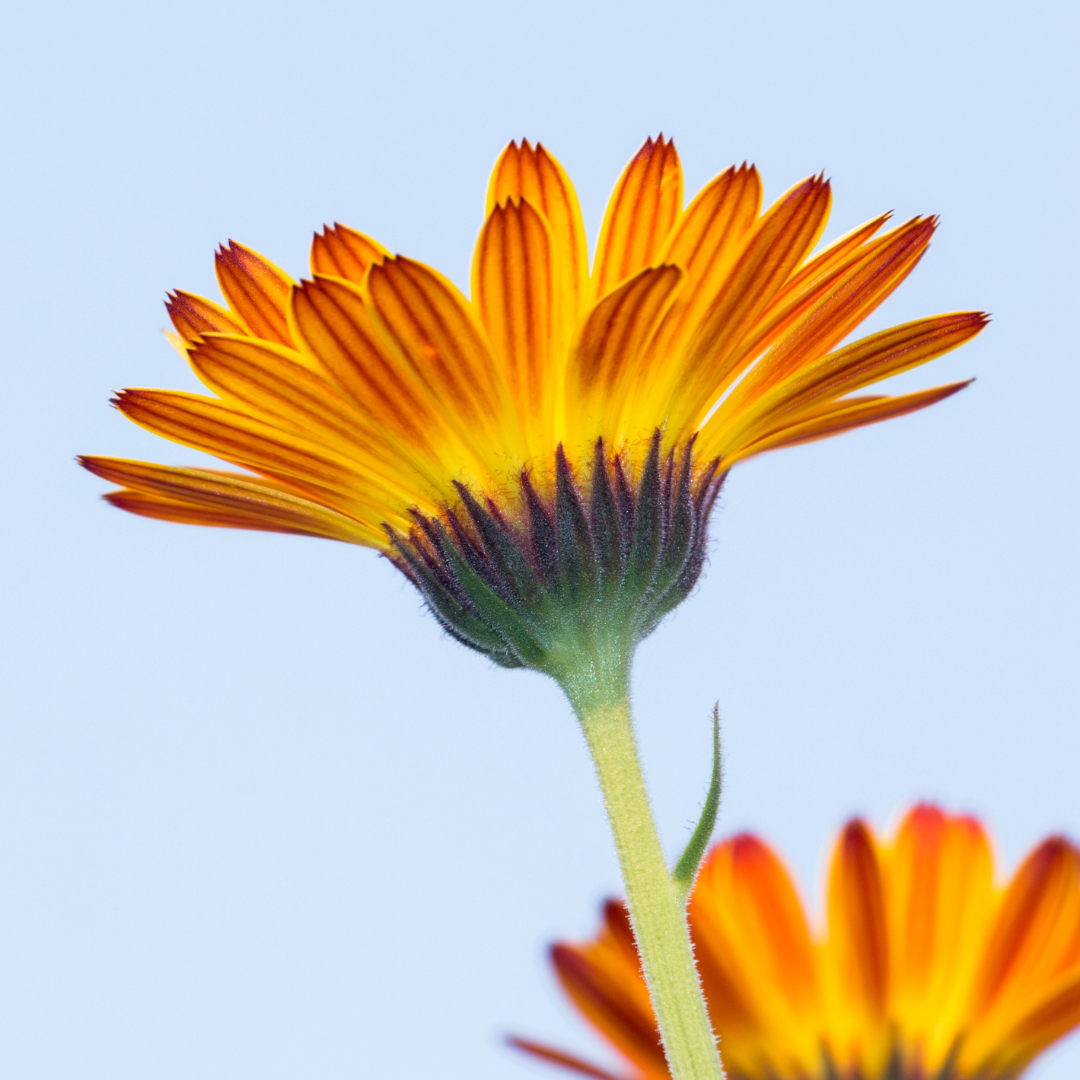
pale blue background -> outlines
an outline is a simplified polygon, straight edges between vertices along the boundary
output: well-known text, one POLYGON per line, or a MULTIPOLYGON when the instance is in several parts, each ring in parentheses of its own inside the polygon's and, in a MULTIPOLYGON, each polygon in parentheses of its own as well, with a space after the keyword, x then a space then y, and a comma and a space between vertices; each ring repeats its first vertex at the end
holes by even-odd
MULTIPOLYGON (((916 275, 872 321, 872 328, 939 311, 984 306, 995 321, 977 342, 903 381, 905 388, 979 375, 965 394, 919 416, 740 466, 725 492, 704 587, 641 651, 637 697, 645 755, 666 843, 674 853, 705 791, 710 705, 721 699, 729 758, 722 829, 757 828, 783 851, 816 901, 825 846, 847 813, 864 812, 882 826, 915 796, 984 814, 1008 866, 1048 831, 1080 832, 1077 524, 1077 5, 1069 3, 306 3, 36 3, 7 7, 0 68, 4 497, 0 752, 0 1075, 17 1080, 419 1077, 540 1077, 499 1043, 509 1029, 605 1055, 553 989, 542 950, 554 936, 591 933, 597 902, 619 883, 583 745, 556 688, 531 675, 501 672, 442 638, 395 570, 368 551, 319 541, 186 528, 128 518, 98 500, 103 485, 72 464, 78 451, 186 462, 199 456, 140 432, 105 404, 121 385, 192 386, 161 334, 163 291, 175 285, 214 295, 213 246, 234 236, 301 276, 312 229, 339 218, 465 282, 490 166, 510 137, 542 138, 575 178, 592 236, 617 173, 648 133, 675 136, 691 192, 730 162, 757 161, 770 198, 822 167, 836 182, 832 236, 882 210, 941 213, 944 225, 916 275)), ((1032 1077, 1061 1080, 1080 1070, 1080 1041, 1048 1054, 1032 1077)))

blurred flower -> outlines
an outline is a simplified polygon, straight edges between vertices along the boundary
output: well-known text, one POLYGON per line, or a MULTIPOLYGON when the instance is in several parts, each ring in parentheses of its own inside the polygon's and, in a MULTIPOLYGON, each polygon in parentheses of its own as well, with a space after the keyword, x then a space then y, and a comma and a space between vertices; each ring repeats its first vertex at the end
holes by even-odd
MULTIPOLYGON (((847 824, 835 848, 829 877, 827 929, 813 937, 790 877, 776 855, 758 837, 742 835, 715 846, 704 863, 690 903, 689 915, 701 979, 730 1080, 806 1080, 810 1078, 1004 1080, 1018 1076, 1037 1054, 1080 1022, 1080 851, 1062 837, 1049 838, 1031 852, 1005 888, 995 886, 989 839, 978 821, 923 805, 910 810, 892 840, 882 843, 859 819, 847 824)), ((552 955, 557 975, 576 1006, 631 1064, 630 1077, 659 1078, 668 1076, 623 905, 610 901, 598 937, 586 945, 555 944, 552 955)), ((538 1043, 514 1039, 520 1048, 586 1075, 607 1078, 613 1074, 538 1043)))
POLYGON ((831 187, 819 176, 802 181, 761 214, 762 186, 754 166, 732 167, 709 183, 684 211, 681 167, 673 143, 649 139, 624 171, 608 205, 590 274, 578 198, 564 170, 541 145, 511 143, 494 168, 473 263, 471 300, 439 273, 339 224, 314 237, 310 279, 298 283, 263 257, 235 242, 218 251, 215 267, 227 307, 179 290, 167 300, 176 344, 213 396, 152 389, 125 389, 115 402, 125 415, 152 432, 250 470, 244 474, 87 456, 85 467, 122 487, 105 498, 134 514, 188 523, 315 535, 375 547, 389 556, 420 589, 438 620, 453 636, 504 664, 541 667, 553 646, 549 600, 564 611, 572 594, 589 607, 601 593, 608 616, 621 606, 622 634, 635 643, 689 592, 702 568, 707 517, 723 473, 740 459, 914 411, 954 393, 964 382, 892 397, 848 395, 951 350, 980 331, 986 318, 975 311, 922 319, 837 347, 905 278, 926 251, 936 220, 918 217, 878 237, 888 215, 872 220, 810 257, 828 219, 831 187))

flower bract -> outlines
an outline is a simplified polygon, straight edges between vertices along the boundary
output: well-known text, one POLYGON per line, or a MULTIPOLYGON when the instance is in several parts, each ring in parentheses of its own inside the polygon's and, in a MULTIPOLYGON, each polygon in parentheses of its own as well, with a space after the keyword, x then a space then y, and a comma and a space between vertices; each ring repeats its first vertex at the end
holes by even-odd
MULTIPOLYGON (((757 836, 741 835, 713 847, 702 867, 688 910, 698 966, 728 1077, 734 1080, 1004 1080, 1017 1077, 1040 1051, 1080 1023, 1080 850, 1058 836, 1033 849, 1007 884, 996 883, 989 839, 978 821, 923 805, 910 810, 891 839, 881 840, 859 819, 848 824, 837 841, 829 870, 826 924, 820 933, 812 932, 791 879, 778 857, 757 836)), ((586 945, 557 944, 551 953, 558 978, 576 1006, 628 1062, 620 1076, 656 1080, 668 1076, 624 906, 610 900, 599 935, 586 945)), ((539 1043, 515 1039, 519 1047, 575 1072, 611 1079, 615 1074, 539 1043)))

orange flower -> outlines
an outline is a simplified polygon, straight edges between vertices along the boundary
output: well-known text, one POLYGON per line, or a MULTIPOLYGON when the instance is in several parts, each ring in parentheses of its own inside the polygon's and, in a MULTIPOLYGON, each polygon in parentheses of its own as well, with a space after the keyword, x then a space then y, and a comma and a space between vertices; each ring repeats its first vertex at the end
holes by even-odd
POLYGON ((950 396, 967 383, 955 383, 893 397, 852 393, 940 356, 978 334, 987 318, 977 311, 925 318, 839 346, 914 268, 929 244, 936 220, 920 216, 879 236, 886 213, 811 256, 828 218, 832 193, 822 176, 804 179, 762 214, 762 186, 755 167, 732 167, 711 181, 684 210, 681 166, 672 142, 648 139, 618 181, 604 217, 591 272, 577 195, 563 169, 541 145, 511 143, 494 167, 468 298, 438 272, 339 224, 314 237, 310 280, 297 282, 263 257, 232 241, 217 254, 217 277, 228 307, 179 290, 167 300, 176 345, 212 396, 153 389, 124 389, 115 402, 125 415, 150 431, 249 470, 242 473, 97 457, 81 459, 89 471, 123 486, 105 498, 132 513, 173 521, 320 536, 380 548, 417 586, 448 633, 504 665, 554 670, 551 607, 563 610, 570 594, 601 602, 629 649, 691 590, 703 566, 708 515, 728 468, 745 458, 911 412, 950 396))
POLYGON ((495 167, 473 264, 471 300, 436 271, 339 224, 314 237, 310 280, 299 282, 250 249, 232 242, 215 257, 226 306, 179 290, 167 302, 178 346, 212 396, 142 388, 122 391, 116 404, 131 420, 168 439, 203 450, 251 472, 221 473, 94 457, 83 461, 93 472, 124 485, 109 501, 138 514, 198 524, 305 533, 393 550, 383 526, 410 531, 413 508, 434 517, 457 498, 455 480, 480 493, 504 496, 524 467, 538 470, 543 494, 550 494, 555 447, 562 442, 572 463, 589 463, 599 436, 614 450, 639 451, 658 428, 671 446, 697 435, 696 453, 702 461, 721 456, 724 466, 765 450, 817 438, 923 407, 959 389, 959 383, 895 397, 846 397, 854 391, 939 356, 977 334, 985 318, 974 311, 924 319, 836 348, 908 275, 928 246, 936 221, 919 217, 877 237, 887 214, 860 227, 811 258, 830 211, 830 185, 819 176, 804 180, 761 214, 761 183, 754 167, 731 168, 716 178, 684 210, 681 167, 672 142, 648 140, 621 176, 607 209, 591 274, 577 195, 562 168, 543 147, 511 143, 495 167))
MULTIPOLYGON (((1080 1023, 1080 851, 1064 838, 1051 837, 1031 852, 1006 887, 995 885, 989 840, 978 821, 924 805, 910 810, 892 839, 883 843, 860 819, 848 823, 835 847, 829 877, 826 932, 812 935, 791 879, 777 856, 759 838, 744 834, 715 846, 704 863, 688 908, 699 971, 730 1080, 884 1079, 1009 1080, 1019 1075, 1039 1052, 1080 1023)), ((557 944, 551 953, 558 978, 576 1006, 631 1064, 630 1077, 668 1077, 624 907, 611 900, 598 938, 584 946, 557 944)), ((611 1073, 529 1040, 513 1040, 520 1048, 584 1074, 610 1079, 611 1073)))

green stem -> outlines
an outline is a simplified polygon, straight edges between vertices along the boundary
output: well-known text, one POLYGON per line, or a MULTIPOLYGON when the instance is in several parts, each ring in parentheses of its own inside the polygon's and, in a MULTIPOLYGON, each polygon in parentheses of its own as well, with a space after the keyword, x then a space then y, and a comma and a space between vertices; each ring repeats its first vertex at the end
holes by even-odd
POLYGON ((723 1080, 723 1073, 693 957, 683 897, 670 876, 658 836, 638 755, 630 708, 628 661, 608 666, 602 663, 585 665, 560 681, 581 723, 598 775, 622 870, 632 924, 671 1074, 677 1080, 723 1080))

